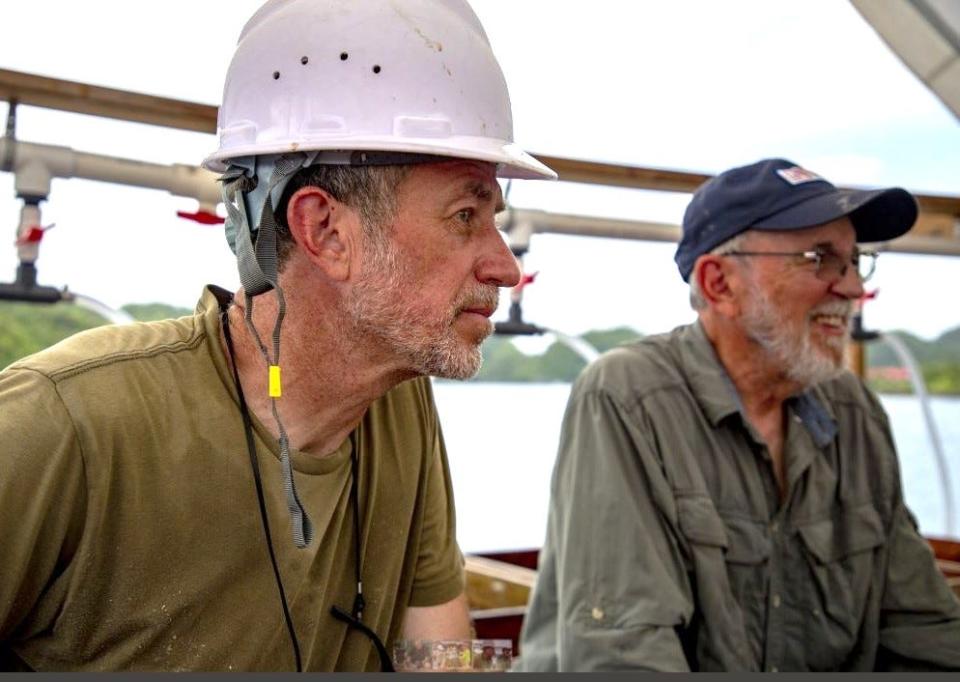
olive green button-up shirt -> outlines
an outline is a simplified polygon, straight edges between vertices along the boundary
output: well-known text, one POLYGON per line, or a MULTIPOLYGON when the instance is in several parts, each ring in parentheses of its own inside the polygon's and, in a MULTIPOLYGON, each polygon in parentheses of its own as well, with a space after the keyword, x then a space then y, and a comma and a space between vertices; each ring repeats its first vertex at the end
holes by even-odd
POLYGON ((698 323, 612 351, 585 370, 573 388, 565 416, 552 486, 547 535, 540 559, 540 572, 523 630, 519 670, 782 670, 960 669, 960 605, 937 570, 933 555, 904 505, 897 459, 888 420, 878 401, 853 374, 819 386, 788 401, 784 450, 788 491, 782 504, 767 446, 744 417, 737 393, 698 323))

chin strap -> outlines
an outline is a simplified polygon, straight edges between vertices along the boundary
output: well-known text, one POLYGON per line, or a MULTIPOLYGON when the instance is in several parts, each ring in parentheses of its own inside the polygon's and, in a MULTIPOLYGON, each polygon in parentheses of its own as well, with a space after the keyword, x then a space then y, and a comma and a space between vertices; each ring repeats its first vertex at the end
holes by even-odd
POLYGON ((258 180, 249 167, 231 166, 222 178, 222 192, 228 215, 227 224, 227 238, 237 256, 240 278, 245 294, 245 325, 255 342, 268 368, 268 394, 271 400, 272 413, 280 435, 279 442, 284 490, 290 515, 294 543, 300 548, 308 546, 313 540, 313 526, 297 495, 290 458, 288 437, 280 416, 277 403, 282 394, 280 366, 280 339, 283 320, 286 312, 285 299, 277 278, 277 228, 273 205, 274 190, 285 185, 288 179, 310 160, 304 153, 280 156, 273 166, 256 230, 251 229, 244 195, 257 189, 258 180), (254 296, 274 290, 277 300, 277 314, 272 335, 272 353, 265 345, 253 322, 254 296))

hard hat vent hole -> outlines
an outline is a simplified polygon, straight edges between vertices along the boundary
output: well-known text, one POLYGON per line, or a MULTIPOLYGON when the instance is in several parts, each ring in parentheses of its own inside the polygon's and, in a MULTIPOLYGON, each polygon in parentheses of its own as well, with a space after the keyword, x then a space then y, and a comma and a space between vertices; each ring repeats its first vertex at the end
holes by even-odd
POLYGON ((300 62, 302 65, 306 65, 308 63, 309 59, 307 56, 302 56, 300 60, 300 62))
POLYGON ((278 71, 274 71, 272 75, 274 80, 278 80, 280 77, 280 72, 278 71))
POLYGON ((374 65, 372 69, 373 71, 373 73, 378 74, 381 72, 381 67, 378 65, 374 65))
POLYGON ((347 52, 341 52, 340 55, 340 59, 341 61, 345 61, 347 60, 349 55, 348 54, 347 52))

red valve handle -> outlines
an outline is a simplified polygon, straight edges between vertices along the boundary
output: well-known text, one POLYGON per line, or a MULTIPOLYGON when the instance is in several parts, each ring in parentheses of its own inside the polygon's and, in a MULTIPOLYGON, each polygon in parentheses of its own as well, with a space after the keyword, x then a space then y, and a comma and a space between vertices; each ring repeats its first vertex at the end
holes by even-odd
POLYGON ((513 288, 518 292, 522 291, 527 285, 532 284, 539 273, 539 271, 529 274, 525 273, 521 275, 521 278, 517 285, 513 288))
POLYGON ((223 224, 225 219, 211 212, 201 210, 193 213, 182 211, 177 211, 177 216, 186 219, 205 225, 210 225, 223 224))
POLYGON ((44 229, 35 225, 29 228, 18 237, 15 245, 20 246, 31 243, 37 243, 41 241, 44 233, 44 229))

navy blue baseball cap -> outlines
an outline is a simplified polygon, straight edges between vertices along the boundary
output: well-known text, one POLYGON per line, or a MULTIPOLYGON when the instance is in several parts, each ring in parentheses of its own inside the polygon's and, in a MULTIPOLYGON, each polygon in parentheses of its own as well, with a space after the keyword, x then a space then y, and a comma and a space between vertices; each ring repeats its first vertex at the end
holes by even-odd
POLYGON ((681 239, 674 258, 684 280, 688 281, 697 258, 745 230, 792 230, 816 226, 847 216, 855 229, 857 242, 886 241, 907 233, 918 217, 918 205, 910 193, 900 188, 869 190, 839 189, 822 177, 786 159, 775 158, 728 170, 707 181, 696 190, 684 214, 681 239))

